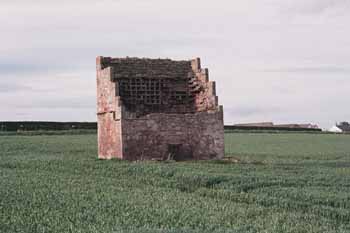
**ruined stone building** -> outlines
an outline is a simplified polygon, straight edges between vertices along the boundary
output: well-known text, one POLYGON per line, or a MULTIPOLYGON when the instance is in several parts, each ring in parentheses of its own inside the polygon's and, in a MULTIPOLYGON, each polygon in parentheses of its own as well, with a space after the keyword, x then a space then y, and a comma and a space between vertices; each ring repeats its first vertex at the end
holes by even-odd
POLYGON ((177 160, 192 159, 204 159, 223 158, 224 152, 223 107, 219 106, 215 88, 215 82, 209 81, 207 69, 202 69, 199 58, 188 61, 174 61, 169 59, 123 58, 97 57, 97 102, 98 132, 98 150, 99 158, 104 159, 118 158, 130 160, 155 159, 173 159, 177 160))

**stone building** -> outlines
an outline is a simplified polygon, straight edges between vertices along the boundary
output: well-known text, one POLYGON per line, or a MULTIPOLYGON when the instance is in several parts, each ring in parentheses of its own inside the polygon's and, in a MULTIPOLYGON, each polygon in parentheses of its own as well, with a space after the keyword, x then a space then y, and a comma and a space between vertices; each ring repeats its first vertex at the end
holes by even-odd
POLYGON ((224 152, 223 107, 218 105, 218 98, 216 94, 215 82, 209 80, 207 69, 202 69, 199 58, 188 61, 175 61, 168 59, 126 58, 97 57, 97 106, 98 128, 98 154, 101 159, 117 158, 131 160, 154 159, 158 160, 173 159, 177 160, 196 159, 208 159, 223 158, 224 152))

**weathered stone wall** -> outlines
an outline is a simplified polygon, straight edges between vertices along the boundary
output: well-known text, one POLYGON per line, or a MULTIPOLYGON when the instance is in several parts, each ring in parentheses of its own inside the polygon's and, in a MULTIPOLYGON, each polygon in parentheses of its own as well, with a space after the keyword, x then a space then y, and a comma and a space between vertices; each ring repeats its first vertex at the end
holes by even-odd
POLYGON ((133 112, 138 116, 156 112, 177 113, 186 113, 195 111, 194 96, 189 85, 189 80, 193 79, 195 75, 192 69, 190 61, 174 61, 167 59, 146 59, 130 58, 126 59, 114 58, 105 58, 104 62, 114 69, 112 80, 116 82, 118 87, 119 95, 123 101, 123 105, 127 108, 129 112, 133 112))
POLYGON ((180 160, 185 159, 208 159, 224 157, 223 109, 218 104, 215 88, 215 82, 209 82, 208 70, 201 68, 199 59, 188 61, 174 61, 167 59, 110 58, 97 57, 98 128, 99 158, 121 158, 130 160, 147 159, 166 159, 170 157, 180 160))
POLYGON ((208 159, 219 158, 224 155, 224 144, 223 119, 222 108, 214 112, 201 112, 190 114, 152 114, 136 119, 124 119, 122 126, 124 149, 124 155, 126 159, 134 160, 139 159, 167 159, 170 153, 173 153, 173 158, 177 160, 192 159, 208 159), (177 152, 171 151, 171 146, 179 148, 177 152))

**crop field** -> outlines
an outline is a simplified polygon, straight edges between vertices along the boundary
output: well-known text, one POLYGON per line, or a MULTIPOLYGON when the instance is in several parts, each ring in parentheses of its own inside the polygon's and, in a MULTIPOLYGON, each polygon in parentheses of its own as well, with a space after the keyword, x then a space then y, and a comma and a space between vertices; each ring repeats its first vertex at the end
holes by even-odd
POLYGON ((350 232, 350 135, 309 134, 294 134, 232 133, 225 135, 226 156, 232 158, 220 161, 162 162, 150 162, 102 161, 97 159, 96 134, 68 135, 0 136, 0 233, 31 232, 150 232, 209 232, 323 232, 350 232))

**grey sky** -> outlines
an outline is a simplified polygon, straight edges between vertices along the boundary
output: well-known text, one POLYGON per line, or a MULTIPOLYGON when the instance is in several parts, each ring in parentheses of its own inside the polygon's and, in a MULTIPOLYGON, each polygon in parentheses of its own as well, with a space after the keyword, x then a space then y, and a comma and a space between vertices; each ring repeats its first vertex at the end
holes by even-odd
POLYGON ((330 127, 335 121, 350 120, 349 102, 348 98, 350 90, 350 0, 274 0, 200 1, 122 0, 116 1, 70 0, 2 0, 0 11, 0 106, 0 120, 64 120, 90 121, 95 120, 95 59, 96 55, 113 56, 168 57, 175 59, 188 59, 198 56, 202 58, 203 65, 209 68, 211 78, 217 82, 220 103, 224 105, 226 123, 265 121, 273 121, 277 123, 300 122, 310 122, 319 124, 323 127, 330 127))

